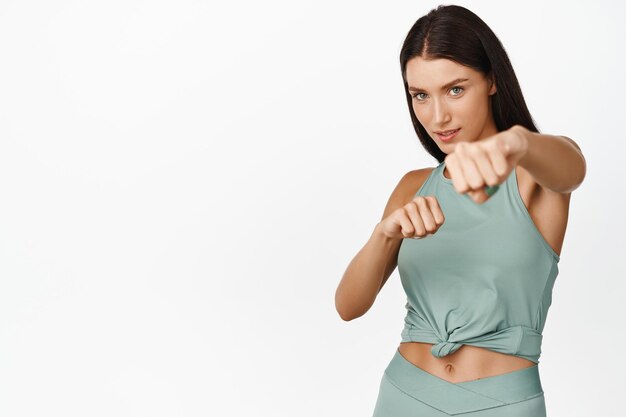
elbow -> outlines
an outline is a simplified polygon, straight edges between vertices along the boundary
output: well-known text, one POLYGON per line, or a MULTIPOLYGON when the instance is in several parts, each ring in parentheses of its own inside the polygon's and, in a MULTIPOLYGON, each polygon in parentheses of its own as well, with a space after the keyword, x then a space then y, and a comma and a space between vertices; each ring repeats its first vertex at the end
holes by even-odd
POLYGON ((347 321, 345 322, 351 321, 362 316, 366 313, 368 309, 365 310, 365 311, 353 309, 342 309, 338 307, 336 307, 338 313, 342 320, 347 321))
POLYGON ((574 141, 570 138, 566 136, 561 136, 570 142, 577 151, 579 155, 579 161, 578 165, 576 169, 576 177, 575 186, 571 187, 568 191, 569 193, 579 187, 583 182, 586 176, 586 172, 587 168, 586 160, 579 145, 574 141))
POLYGON ((357 317, 351 312, 343 306, 343 303, 338 302, 337 298, 335 301, 335 307, 338 314, 342 320, 347 322, 352 320, 357 317))
POLYGON ((353 307, 351 308, 349 304, 344 300, 342 301, 336 293, 335 300, 335 308, 338 314, 342 320, 347 322, 355 319, 359 317, 364 314, 357 311, 353 307))
POLYGON ((586 162, 584 157, 582 153, 580 153, 580 161, 579 165, 576 170, 576 175, 575 173, 576 180, 573 185, 568 189, 563 192, 565 193, 570 193, 580 187, 584 180, 586 176, 586 162))
POLYGON ((349 322, 361 316, 363 314, 352 314, 342 313, 338 311, 339 315, 343 321, 349 322))
POLYGON ((338 309, 337 310, 339 315, 342 320, 347 322, 350 321, 355 318, 355 317, 348 315, 344 313, 338 309))
POLYGON ((586 160, 582 152, 580 152, 581 162, 581 173, 579 181, 578 186, 580 186, 584 180, 586 176, 587 167, 586 160))

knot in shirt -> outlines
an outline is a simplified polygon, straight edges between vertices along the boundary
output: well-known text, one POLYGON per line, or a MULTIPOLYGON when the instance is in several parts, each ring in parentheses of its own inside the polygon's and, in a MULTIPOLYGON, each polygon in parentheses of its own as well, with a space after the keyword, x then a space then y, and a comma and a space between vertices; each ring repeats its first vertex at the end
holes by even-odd
POLYGON ((436 357, 441 358, 453 353, 459 349, 463 344, 454 342, 445 341, 441 341, 433 345, 431 349, 431 353, 436 357))

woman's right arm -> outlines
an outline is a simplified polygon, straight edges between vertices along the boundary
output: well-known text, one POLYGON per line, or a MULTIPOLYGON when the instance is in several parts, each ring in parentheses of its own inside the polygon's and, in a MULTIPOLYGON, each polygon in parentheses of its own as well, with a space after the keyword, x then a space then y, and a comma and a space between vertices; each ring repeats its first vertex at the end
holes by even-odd
MULTIPOLYGON (((433 168, 425 168, 408 172, 401 179, 393 191, 387 203, 381 221, 375 227, 368 241, 352 260, 346 270, 335 293, 335 303, 336 309, 342 319, 346 321, 352 320, 365 314, 372 306, 378 294, 397 265, 397 257, 403 236, 391 237, 384 233, 382 227, 382 221, 395 211, 410 202, 433 168)), ((439 226, 434 221, 425 225, 429 234, 439 226)), ((403 226, 410 228, 409 220, 405 219, 403 226)))

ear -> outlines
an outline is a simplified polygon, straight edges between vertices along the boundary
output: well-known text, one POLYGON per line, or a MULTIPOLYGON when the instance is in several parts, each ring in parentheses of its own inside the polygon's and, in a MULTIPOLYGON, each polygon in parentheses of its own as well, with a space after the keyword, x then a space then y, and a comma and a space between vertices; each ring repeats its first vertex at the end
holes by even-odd
POLYGON ((490 90, 488 94, 489 95, 491 96, 497 92, 497 90, 495 82, 495 78, 493 74, 493 72, 490 72, 488 79, 490 83, 490 90))

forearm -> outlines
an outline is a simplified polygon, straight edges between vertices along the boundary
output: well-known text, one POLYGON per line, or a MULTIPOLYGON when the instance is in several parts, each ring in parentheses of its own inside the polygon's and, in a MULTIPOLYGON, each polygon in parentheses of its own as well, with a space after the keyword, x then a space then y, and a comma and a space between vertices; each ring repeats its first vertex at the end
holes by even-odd
POLYGON ((336 309, 342 318, 347 321, 364 315, 373 304, 380 290, 383 280, 387 278, 396 266, 396 258, 402 239, 390 239, 379 232, 378 223, 368 241, 352 260, 346 270, 336 291, 335 298, 336 309))
POLYGON ((516 125, 512 128, 524 138, 528 145, 526 155, 519 161, 519 165, 526 169, 541 186, 557 192, 568 193, 576 189, 582 182, 586 174, 586 162, 581 150, 573 140, 563 136, 549 135, 533 132, 520 125, 516 125))

